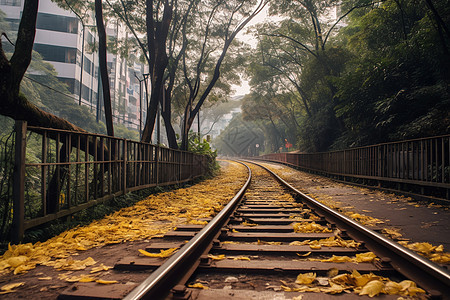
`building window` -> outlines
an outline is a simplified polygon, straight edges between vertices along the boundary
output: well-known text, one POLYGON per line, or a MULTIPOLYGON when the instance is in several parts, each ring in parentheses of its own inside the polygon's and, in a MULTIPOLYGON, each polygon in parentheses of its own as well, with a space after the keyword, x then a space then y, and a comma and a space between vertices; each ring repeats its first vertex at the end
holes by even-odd
POLYGON ((77 49, 75 48, 66 47, 50 45, 42 44, 35 43, 33 49, 41 54, 44 60, 49 61, 68 63, 75 64, 76 62, 76 57, 77 49))
POLYGON ((11 6, 20 6, 21 4, 21 0, 0 0, 0 5, 11 6))
POLYGON ((50 14, 42 13, 38 13, 36 26, 38 30, 39 29, 55 31, 61 32, 72 33, 76 34, 78 30, 78 22, 77 18, 71 17, 61 16, 50 14))
POLYGON ((86 101, 90 101, 90 89, 86 86, 83 84, 82 85, 82 93, 81 91, 82 98, 86 100, 86 101))
POLYGON ((74 94, 75 90, 75 79, 71 78, 68 78, 58 77, 59 80, 67 85, 68 89, 70 92, 70 93, 74 94))
POLYGON ((93 64, 92 63, 85 55, 84 57, 83 68, 85 72, 86 72, 91 75, 92 75, 93 64))

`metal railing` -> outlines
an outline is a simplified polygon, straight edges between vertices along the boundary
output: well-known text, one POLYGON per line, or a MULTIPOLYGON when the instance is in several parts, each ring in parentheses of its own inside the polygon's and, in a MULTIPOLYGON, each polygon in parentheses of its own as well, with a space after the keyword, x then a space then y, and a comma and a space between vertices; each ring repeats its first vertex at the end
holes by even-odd
POLYGON ((27 126, 26 122, 16 121, 14 182, 13 191, 13 212, 12 235, 14 241, 21 241, 25 230, 59 218, 64 217, 128 192, 151 187, 183 183, 204 175, 208 172, 210 157, 189 152, 170 149, 150 144, 102 135, 27 126))
POLYGON ((380 144, 337 151, 317 153, 279 153, 264 155, 260 159, 281 162, 308 171, 322 174, 346 181, 352 181, 359 180, 364 182, 373 181, 379 186, 383 185, 396 190, 407 190, 413 193, 432 196, 443 199, 449 199, 450 181, 450 135, 440 136, 380 144))

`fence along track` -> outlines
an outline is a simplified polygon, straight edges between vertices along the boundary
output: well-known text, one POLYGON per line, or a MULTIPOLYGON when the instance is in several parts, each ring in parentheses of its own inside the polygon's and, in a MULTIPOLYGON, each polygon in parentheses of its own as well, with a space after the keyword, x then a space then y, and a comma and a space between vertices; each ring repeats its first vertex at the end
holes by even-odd
POLYGON ((177 184, 189 181, 206 174, 210 162, 208 157, 189 152, 170 149, 150 144, 101 135, 27 126, 26 122, 16 121, 15 163, 17 167, 14 176, 14 197, 13 242, 19 242, 22 238, 25 230, 74 213, 131 191, 157 186, 177 184), (38 152, 33 161, 26 157, 27 143, 35 146, 32 150, 38 152))
POLYGON ((259 159, 283 163, 302 170, 327 176, 340 181, 350 182, 367 186, 371 186, 390 191, 399 191, 415 197, 440 200, 450 204, 450 135, 440 136, 380 144, 337 151, 314 153, 277 153, 260 156, 259 159))
MULTIPOLYGON (((329 271, 335 269, 342 273, 358 270, 362 274, 373 273, 400 281, 406 278, 414 280, 435 299, 448 299, 450 276, 448 272, 387 240, 335 212, 330 212, 327 208, 304 195, 296 193, 296 202, 291 198, 290 193, 297 190, 291 188, 287 190, 283 181, 276 181, 268 175, 257 174, 244 198, 240 200, 245 189, 245 185, 223 211, 204 227, 200 225, 187 225, 178 227, 176 231, 169 232, 160 240, 152 240, 146 250, 150 252, 158 252, 175 246, 181 249, 168 260, 138 257, 123 259, 115 265, 115 270, 155 270, 143 283, 136 287, 123 285, 114 289, 128 295, 123 299, 232 299, 238 297, 252 299, 272 299, 280 296, 280 279, 287 286, 293 286, 298 273, 316 272, 322 282, 329 271), (373 250, 381 260, 372 263, 366 262, 359 263, 349 262, 340 263, 316 261, 299 258, 297 254, 311 253, 308 257, 328 257, 332 255, 346 255, 351 256, 373 250), (356 247, 325 246, 313 249, 308 243, 303 245, 289 244, 293 241, 318 240, 326 238, 344 240, 351 244, 350 237, 362 244, 356 247), (292 222, 298 223, 303 222, 319 224, 331 230, 324 232, 301 233, 293 231, 292 222), (202 283, 210 288, 206 290, 186 287, 186 284, 202 283), (234 208, 238 209, 229 219, 225 220, 234 208), (224 254, 229 259, 215 259, 224 254), (186 245, 182 246, 187 238, 192 238, 186 245), (388 244, 391 246, 380 245, 380 241, 388 244), (237 260, 230 259, 233 255, 237 260), (344 223, 337 219, 344 219, 344 223)), ((91 285, 84 290, 69 288, 58 299, 69 299, 76 294, 81 299, 94 297, 96 288, 91 285)), ((306 297, 328 299, 329 295, 310 293, 306 293, 306 297)), ((343 293, 341 299, 359 299, 358 295, 343 293)), ((287 299, 297 296, 299 292, 284 292, 287 299)), ((397 299, 397 296, 386 296, 382 299, 397 299)))

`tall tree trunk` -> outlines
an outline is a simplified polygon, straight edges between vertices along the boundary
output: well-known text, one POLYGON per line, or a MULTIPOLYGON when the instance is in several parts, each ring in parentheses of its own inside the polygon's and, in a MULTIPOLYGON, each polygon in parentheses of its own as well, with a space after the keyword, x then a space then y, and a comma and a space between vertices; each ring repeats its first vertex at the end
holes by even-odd
POLYGON ((165 1, 163 17, 161 22, 155 22, 153 18, 153 0, 146 0, 146 24, 148 44, 149 54, 149 65, 151 81, 151 92, 150 103, 148 108, 146 121, 141 139, 144 142, 150 142, 152 137, 153 131, 155 124, 157 112, 157 107, 160 100, 161 93, 164 83, 163 76, 168 63, 168 58, 166 52, 166 44, 173 12, 168 0, 165 1))
POLYGON ((103 21, 103 17, 102 0, 95 0, 95 14, 98 33, 99 39, 99 65, 102 83, 103 94, 107 132, 109 136, 114 136, 114 130, 113 126, 112 113, 111 100, 109 79, 108 75, 107 66, 107 39, 105 27, 103 21))
MULTIPOLYGON (((187 150, 188 144, 188 134, 194 120, 204 102, 212 90, 220 76, 220 69, 223 61, 231 44, 238 33, 266 6, 267 2, 263 0, 261 0, 258 5, 256 9, 242 22, 233 30, 229 37, 226 38, 221 54, 218 59, 216 63, 213 75, 211 80, 202 94, 194 108, 191 110, 185 109, 185 125, 183 129, 182 143, 181 150, 187 150)), ((188 106, 192 106, 195 100, 191 97, 189 101, 188 106)))
POLYGON ((162 110, 161 114, 163 118, 166 130, 166 132, 169 144, 169 147, 173 149, 178 149, 178 147, 176 135, 171 122, 171 93, 166 90, 164 91, 165 95, 161 104, 162 110))

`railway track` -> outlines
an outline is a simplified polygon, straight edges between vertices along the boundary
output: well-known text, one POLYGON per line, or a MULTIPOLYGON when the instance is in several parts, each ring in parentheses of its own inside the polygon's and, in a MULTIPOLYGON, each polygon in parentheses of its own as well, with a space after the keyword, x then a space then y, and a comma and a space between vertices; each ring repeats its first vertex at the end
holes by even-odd
MULTIPOLYGON (((167 259, 141 256, 123 258, 115 264, 115 272, 122 273, 151 271, 150 275, 140 284, 118 284, 103 286, 78 283, 61 294, 57 299, 260 299, 335 299, 335 294, 344 299, 357 299, 366 298, 382 286, 385 291, 403 290, 418 299, 450 299, 450 273, 445 269, 400 246, 381 235, 360 225, 352 220, 331 210, 288 185, 275 175, 253 163, 249 167, 249 177, 246 183, 225 208, 206 225, 188 225, 182 226, 158 239, 152 239, 146 249, 147 253, 160 253, 177 251, 167 259), (419 287, 414 287, 409 280, 416 282, 419 287), (367 282, 371 282, 369 289, 367 282)), ((398 299, 401 293, 394 295, 383 295, 381 299, 398 299)))

